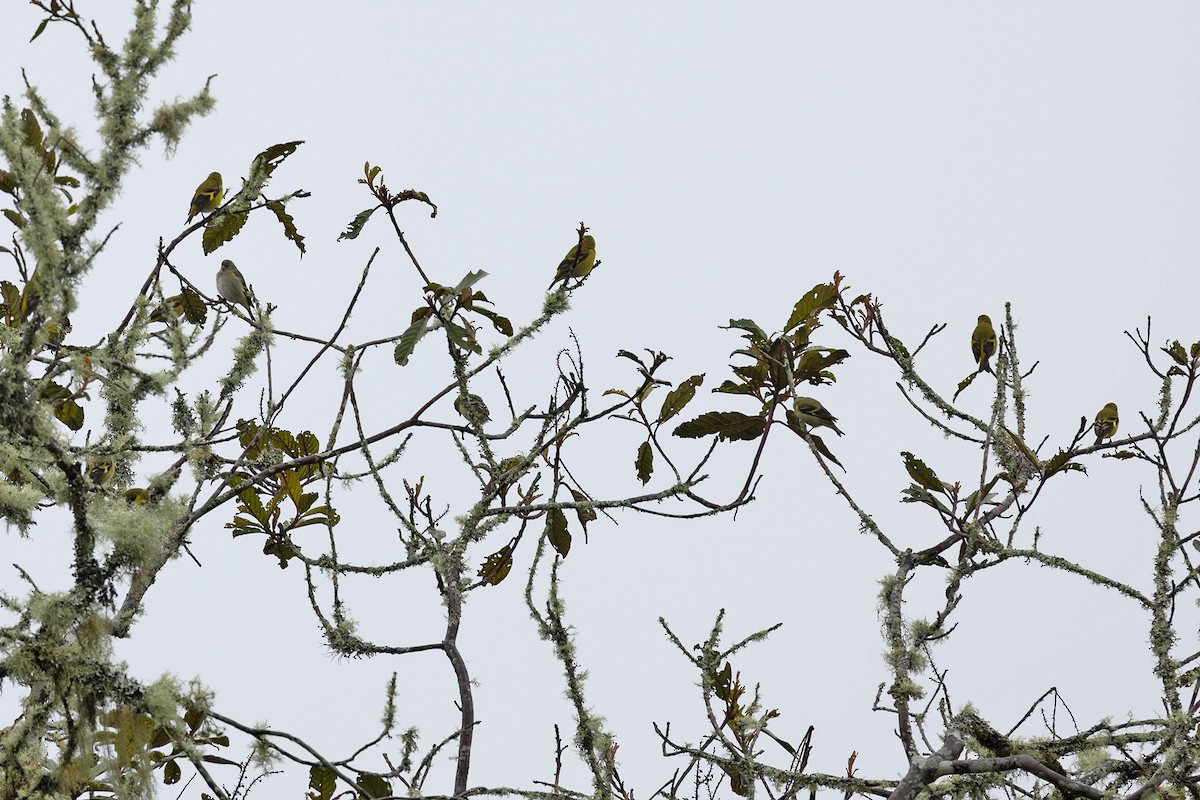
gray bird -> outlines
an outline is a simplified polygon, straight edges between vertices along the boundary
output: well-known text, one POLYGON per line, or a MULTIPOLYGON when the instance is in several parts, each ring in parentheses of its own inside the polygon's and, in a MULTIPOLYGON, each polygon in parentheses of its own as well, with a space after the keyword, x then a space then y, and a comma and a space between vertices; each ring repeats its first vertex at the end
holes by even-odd
POLYGON ((228 302, 244 306, 252 315, 252 296, 243 276, 234 263, 228 259, 224 259, 216 275, 216 285, 219 295, 228 302))

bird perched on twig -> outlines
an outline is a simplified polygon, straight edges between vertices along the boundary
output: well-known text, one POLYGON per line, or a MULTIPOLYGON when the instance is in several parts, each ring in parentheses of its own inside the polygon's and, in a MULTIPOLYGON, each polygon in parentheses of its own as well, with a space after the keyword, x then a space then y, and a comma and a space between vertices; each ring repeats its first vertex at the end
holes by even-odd
POLYGON ((253 297, 242 274, 232 260, 224 259, 216 275, 216 286, 219 295, 229 303, 243 305, 253 317, 252 301, 253 297))
POLYGON ((583 236, 581 241, 572 247, 558 266, 550 287, 553 288, 554 284, 560 281, 566 282, 570 278, 581 278, 587 275, 595 265, 596 257, 596 246, 594 238, 589 234, 583 236))
POLYGON ((997 345, 997 337, 991 321, 989 315, 980 315, 976 326, 971 337, 971 351, 975 362, 978 366, 978 371, 992 372, 989 362, 990 357, 995 353, 997 345))
POLYGON ((1100 445, 1103 439, 1111 438, 1117 431, 1119 423, 1118 406, 1114 403, 1107 403, 1096 415, 1092 428, 1096 438, 1095 445, 1100 445))
POLYGON ((845 435, 836 425, 837 419, 814 398, 801 396, 796 396, 793 405, 793 412, 798 419, 808 425, 816 427, 821 426, 830 428, 840 436, 845 435))
POLYGON ((89 462, 87 469, 87 475, 92 484, 98 487, 103 487, 109 484, 112 480, 115 474, 115 463, 112 457, 104 456, 89 462))
POLYGON ((200 213, 212 211, 219 206, 223 197, 223 186, 222 177, 219 172, 212 172, 197 188, 191 201, 187 222, 190 223, 193 217, 200 213))
POLYGON ((481 396, 471 393, 467 393, 464 400, 462 394, 455 398, 453 406, 458 413, 470 422, 486 423, 491 419, 489 409, 481 396))

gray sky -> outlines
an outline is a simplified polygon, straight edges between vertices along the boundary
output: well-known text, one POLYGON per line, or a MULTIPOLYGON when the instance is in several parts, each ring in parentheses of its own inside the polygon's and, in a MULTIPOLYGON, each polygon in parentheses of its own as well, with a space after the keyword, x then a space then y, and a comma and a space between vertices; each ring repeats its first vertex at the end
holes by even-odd
MULTIPOLYGON (((235 258, 282 328, 329 331, 373 246, 384 247, 369 297, 349 334, 358 341, 391 332, 418 302, 420 282, 378 221, 355 243, 334 240, 370 197, 356 183, 365 160, 383 166, 389 187, 425 190, 440 207, 437 220, 417 206, 402 211, 407 237, 435 280, 452 284, 470 269, 490 272, 482 288, 514 322, 533 316, 580 219, 592 227, 603 264, 573 300, 573 313, 504 367, 530 404, 549 391, 553 353, 577 332, 597 390, 633 380, 615 350, 651 347, 672 354, 676 379, 701 371, 715 387, 739 338, 717 327, 741 316, 778 330, 801 294, 839 269, 855 289, 879 296, 892 332, 914 345, 934 323, 949 326, 922 354, 923 374, 948 395, 970 367, 967 340, 979 312, 999 321, 1012 301, 1023 362, 1032 366, 1029 440, 1057 450, 1107 400, 1122 405, 1122 431, 1137 431, 1139 410, 1152 414, 1158 391, 1123 332, 1154 318, 1154 342, 1196 340, 1200 12, 1193 4, 1003 3, 344 4, 196 2, 195 26, 156 89, 161 99, 190 94, 212 73, 217 112, 194 125, 173 159, 148 150, 109 219, 123 224, 89 282, 74 334, 86 342, 115 325, 152 263, 156 240, 179 233, 192 188, 214 168, 236 186, 254 154, 277 141, 307 140, 276 174, 274 191, 311 190, 291 208, 310 249, 302 261, 265 216, 214 258, 189 241, 176 263, 192 276, 213 272, 220 257, 235 258)), ((565 563, 566 596, 595 706, 618 735, 624 775, 646 797, 679 765, 660 759, 649 722, 671 722, 685 740, 700 738, 697 677, 663 637, 655 619, 666 616, 687 644, 702 641, 718 608, 726 608, 729 641, 780 620, 784 629, 734 663, 784 715, 774 729, 793 741, 816 725, 815 769, 837 773, 856 749, 861 774, 895 776, 904 769, 890 716, 869 711, 884 670, 876 609, 877 580, 890 568, 884 550, 863 535, 799 443, 775 439, 757 502, 737 516, 687 525, 629 515, 596 526, 565 563)), ((279 571, 248 540, 231 541, 216 515, 191 536, 204 568, 178 561, 158 584, 124 654, 136 675, 198 675, 217 692, 217 708, 247 722, 266 720, 340 756, 374 734, 387 674, 401 672, 401 725, 420 724, 427 745, 452 726, 451 672, 437 656, 346 663, 330 657, 307 610, 299 568, 279 571)), ((952 675, 954 703, 970 702, 1005 729, 1047 688, 1057 684, 1081 723, 1155 710, 1142 617, 1081 582, 1015 563, 968 584, 961 628, 936 655, 952 675)), ((464 630, 481 722, 473 784, 551 779, 553 723, 572 724, 549 651, 531 630, 516 577, 472 600, 464 630)), ((946 479, 978 479, 979 452, 943 441, 908 410, 884 361, 852 348, 853 356, 821 396, 848 435, 835 443, 852 491, 901 546, 924 547, 942 537, 925 509, 896 502, 908 482, 898 451, 916 451, 946 479)), ((1128 464, 1091 459, 1088 476, 1061 476, 1023 535, 1042 525, 1043 547, 1146 586, 1154 532, 1138 511, 1137 488, 1152 476, 1128 464)), ((19 66, 86 133, 89 66, 61 54, 73 37, 62 27, 25 46, 38 17, 16 12, 0 53, 0 93, 20 93, 19 66)), ((429 580, 367 586, 353 606, 365 632, 403 644, 424 642, 442 621, 429 580)), ((377 428, 409 414, 447 375, 430 348, 405 369, 375 358, 377 428)), ((606 486, 632 492, 636 432, 613 423, 611 437, 581 443, 575 457, 606 486)), ((347 504, 346 547, 385 562, 395 555, 393 525, 360 486, 347 504)), ((64 534, 42 526, 28 542, 5 537, 5 559, 52 572, 64 534)), ((331 364, 290 424, 321 430, 339 390, 331 364)), ((429 475, 452 498, 456 463, 415 459, 404 475, 429 475)), ((942 585, 915 588, 909 614, 936 609, 942 585)), ((961 398, 965 410, 983 415, 991 398, 980 382, 961 398)), ((735 469, 717 469, 721 498, 732 497, 735 469)), ((730 463, 745 464, 749 448, 728 447, 730 463)), ((842 347, 846 340, 826 327, 820 341, 842 347)), ((495 379, 479 391, 499 406, 495 379)), ((717 406, 705 391, 690 411, 717 406)))

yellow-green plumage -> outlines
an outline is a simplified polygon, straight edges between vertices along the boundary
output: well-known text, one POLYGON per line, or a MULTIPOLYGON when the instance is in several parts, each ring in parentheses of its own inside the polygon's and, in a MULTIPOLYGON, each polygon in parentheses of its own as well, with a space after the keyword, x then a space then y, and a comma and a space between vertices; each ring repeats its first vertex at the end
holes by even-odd
POLYGON ((550 285, 551 289, 558 281, 565 281, 569 278, 581 278, 587 275, 595 265, 596 255, 596 247, 594 238, 590 235, 584 235, 581 241, 571 248, 564 259, 558 265, 555 276, 550 285))
POLYGON ((115 473, 115 464, 112 458, 108 457, 102 457, 89 463, 87 470, 87 474, 89 479, 95 486, 102 487, 110 483, 115 473))
POLYGON ((197 188, 191 201, 187 223, 191 221, 197 214, 212 211, 220 205, 223 197, 223 186, 222 177, 219 172, 212 172, 197 188))
POLYGON ((470 393, 466 395, 466 400, 460 395, 454 401, 453 406, 458 413, 469 421, 475 421, 481 424, 490 421, 490 412, 483 399, 478 395, 470 393))
POLYGON ((253 314, 251 293, 242 274, 231 260, 226 259, 222 261, 216 277, 216 285, 219 295, 228 302, 244 306, 249 313, 253 314))
POLYGON ((978 371, 992 372, 989 362, 990 357, 995 353, 997 345, 997 337, 989 316, 985 315, 980 315, 976 326, 971 337, 971 351, 975 362, 978 366, 978 371))
POLYGON ((1095 445, 1100 445, 1103 439, 1111 438, 1117 431, 1119 423, 1118 409, 1116 403, 1107 403, 1096 415, 1092 428, 1096 438, 1095 445))
POLYGON ((818 427, 822 426, 830 428, 840 436, 845 434, 836 426, 837 419, 818 401, 812 397, 797 396, 793 405, 793 411, 799 420, 810 426, 818 427))

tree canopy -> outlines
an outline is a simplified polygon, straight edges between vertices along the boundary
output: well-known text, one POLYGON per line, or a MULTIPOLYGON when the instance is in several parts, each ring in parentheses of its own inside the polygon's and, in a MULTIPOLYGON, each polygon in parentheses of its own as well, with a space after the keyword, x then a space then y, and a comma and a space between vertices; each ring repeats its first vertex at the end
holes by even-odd
MULTIPOLYGON (((191 3, 138 2, 121 44, 69 2, 33 0, 41 20, 31 33, 34 46, 81 47, 92 61, 96 119, 66 121, 30 75, 19 96, 6 94, 0 119, 0 208, 11 231, 0 285, 0 513, 8 536, 33 542, 53 560, 16 565, 1 584, 0 696, 20 706, 0 731, 0 797, 145 797, 157 790, 223 798, 270 792, 272 770, 304 774, 310 798, 514 795, 530 798, 792 797, 816 791, 906 799, 917 795, 1080 798, 1197 795, 1200 655, 1185 629, 1200 588, 1199 535, 1185 523, 1186 505, 1199 497, 1197 421, 1192 395, 1200 370, 1200 342, 1151 333, 1150 322, 1125 334, 1159 397, 1153 413, 1104 397, 1089 404, 1072 430, 1044 429, 1029 421, 1032 386, 1046 373, 1022 349, 1013 307, 961 332, 909 310, 888 309, 888 324, 928 326, 923 336, 896 335, 886 323, 883 304, 840 273, 798 291, 779 320, 728 319, 728 352, 688 365, 652 347, 620 349, 618 381, 595 381, 595 362, 602 358, 552 323, 570 315, 606 262, 606 238, 584 220, 523 289, 540 299, 536 312, 522 316, 492 300, 496 278, 480 267, 455 270, 423 259, 420 238, 407 232, 417 217, 437 218, 432 187, 397 189, 388 172, 368 159, 357 176, 358 202, 320 236, 372 243, 343 302, 330 286, 313 287, 320 304, 337 304, 333 330, 276 326, 273 299, 258 291, 240 246, 252 224, 267 226, 299 259, 309 251, 296 208, 321 188, 296 177, 304 141, 259 142, 240 171, 198 175, 172 199, 187 221, 162 233, 134 286, 88 283, 106 269, 126 193, 151 146, 184 147, 184 132, 217 101, 205 81, 191 95, 156 105, 150 101, 164 69, 191 27, 191 3), (761 493, 772 470, 806 473, 794 485, 798 535, 814 538, 811 528, 855 528, 888 570, 878 579, 884 682, 874 691, 875 718, 893 736, 893 769, 819 749, 823 721, 779 708, 754 673, 756 656, 787 617, 823 613, 819 597, 804 609, 763 607, 763 628, 730 633, 721 598, 756 579, 731 573, 734 538, 713 549, 713 576, 681 576, 708 582, 713 622, 701 640, 660 617, 664 637, 679 654, 675 683, 694 683, 698 713, 682 724, 650 710, 661 753, 630 753, 589 693, 588 666, 641 653, 583 655, 588 630, 574 622, 564 599, 584 544, 600 528, 633 517, 732 523, 761 493), (311 648, 334 654, 339 669, 370 659, 391 664, 378 726, 342 737, 335 751, 304 735, 308 702, 297 702, 291 720, 252 721, 205 685, 205 675, 142 679, 120 650, 136 637, 153 597, 198 574, 222 569, 191 549, 200 532, 229 531, 225 557, 293 576, 294 594, 280 601, 310 620, 311 648), (1045 654, 1066 673, 1085 671, 1087 661, 1146 651, 1147 680, 1156 687, 1150 715, 1078 718, 1054 685, 1000 718, 962 692, 940 654, 971 632, 998 635, 1013 627, 1061 628, 1062 652, 1045 654), (477 765, 483 757, 477 703, 506 688, 476 682, 479 662, 519 655, 464 644, 461 629, 500 601, 522 605, 542 648, 554 658, 556 680, 527 705, 552 703, 565 693, 569 711, 552 741, 510 719, 502 750, 543 748, 552 772, 499 783, 477 765), (944 445, 877 455, 904 474, 902 522, 881 519, 875 489, 845 455, 854 436, 830 390, 853 359, 895 384, 887 417, 932 429, 944 445), (1055 528, 1083 522, 1038 516, 1053 497, 1077 493, 1090 470, 1124 470, 1142 485, 1140 537, 1153 539, 1134 576, 1096 564, 1091 552, 1060 548, 1055 528), (1071 620, 965 614, 962 606, 988 575, 1048 573, 1065 586, 1086 584, 1133 611, 1143 625, 1114 631, 1110 641, 1071 643, 1071 620), (372 293, 393 292, 383 276, 404 272, 420 290, 390 294, 386 335, 359 338, 354 322, 372 293), (927 378, 935 344, 957 336, 961 363, 953 383, 927 378), (83 340, 70 318, 84 308, 106 308, 113 322, 98 340, 83 340), (850 521, 818 523, 807 514, 810 494, 833 492, 850 521), (413 720, 405 693, 433 693, 453 716, 413 720), (632 786, 629 764, 660 760, 664 777, 652 786, 632 786), (506 367, 540 335, 555 349, 535 366, 506 367), (425 657, 437 657, 440 683, 418 678, 425 657), (371 604, 384 600, 391 609, 380 626, 371 604)), ((254 627, 269 619, 266 604, 222 625, 254 627)))

